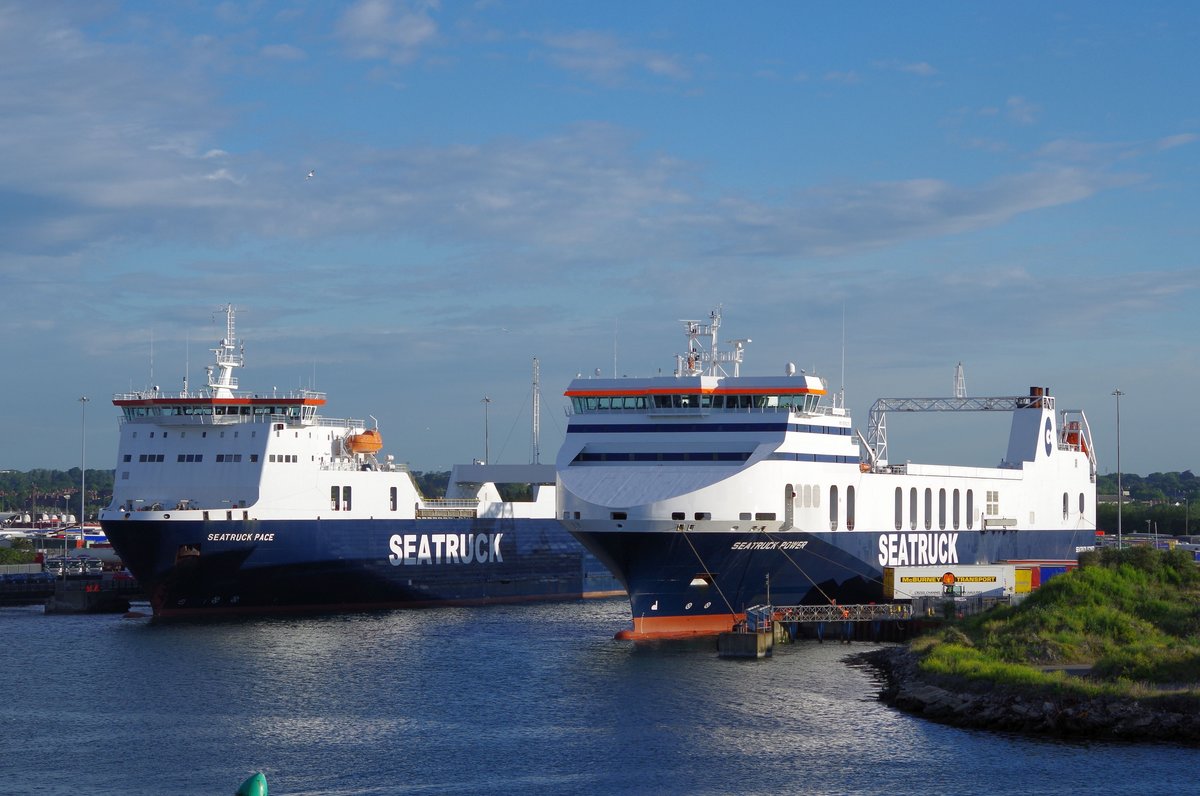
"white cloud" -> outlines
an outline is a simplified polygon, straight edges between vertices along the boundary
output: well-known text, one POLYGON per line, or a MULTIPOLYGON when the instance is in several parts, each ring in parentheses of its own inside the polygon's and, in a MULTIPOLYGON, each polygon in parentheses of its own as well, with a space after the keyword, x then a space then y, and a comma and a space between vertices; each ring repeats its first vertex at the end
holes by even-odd
POLYGON ((904 72, 924 77, 930 77, 939 73, 933 66, 926 62, 903 62, 895 60, 888 60, 886 61, 879 61, 874 64, 880 68, 904 72))
POLYGON ((307 55, 303 50, 293 45, 287 44, 274 44, 261 47, 260 53, 263 57, 275 60, 294 61, 306 60, 307 55))
POLYGON ((860 77, 853 69, 848 71, 829 71, 825 73, 823 79, 828 82, 847 84, 856 84, 862 81, 860 77))
POLYGON ((918 75, 927 77, 937 74, 937 70, 932 66, 926 62, 919 62, 915 63, 905 64, 899 68, 903 71, 918 75))
POLYGON ((1040 108, 1020 96, 1010 96, 1006 101, 1005 105, 1009 120, 1017 124, 1028 125, 1035 123, 1040 108))
POLYGON ((627 46, 613 35, 596 31, 576 31, 568 33, 547 35, 540 39, 549 50, 548 61, 563 69, 583 74, 592 81, 604 84, 613 84, 628 78, 630 74, 640 71, 678 81, 690 79, 690 73, 678 57, 660 52, 627 46))
POLYGON ((1157 148, 1161 150, 1166 150, 1193 143, 1200 138, 1197 134, 1191 133, 1185 133, 1164 137, 1157 142, 1157 148))
POLYGON ((440 6, 436 0, 408 3, 385 0, 360 0, 345 12, 335 25, 337 34, 353 57, 368 59, 385 59, 397 64, 410 62, 418 56, 420 48, 434 41, 439 29, 430 13, 440 6))

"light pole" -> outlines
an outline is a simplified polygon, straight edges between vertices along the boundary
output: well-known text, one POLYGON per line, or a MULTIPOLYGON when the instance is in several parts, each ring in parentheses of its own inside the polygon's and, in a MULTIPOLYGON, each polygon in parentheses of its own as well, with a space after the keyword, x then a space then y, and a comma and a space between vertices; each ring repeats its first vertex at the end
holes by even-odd
POLYGON ((79 400, 81 407, 81 495, 80 528, 80 546, 85 547, 84 525, 86 518, 86 405, 90 399, 86 396, 81 396, 79 400))
POLYGON ((484 404, 485 422, 485 451, 484 464, 488 464, 490 460, 489 441, 488 418, 488 406, 491 402, 490 397, 484 396, 480 402, 484 404))
POLYGON ((1120 450, 1120 397, 1124 394, 1119 388, 1115 388, 1112 394, 1116 399, 1116 448, 1117 470, 1118 530, 1118 549, 1122 549, 1122 511, 1123 495, 1121 479, 1120 450))

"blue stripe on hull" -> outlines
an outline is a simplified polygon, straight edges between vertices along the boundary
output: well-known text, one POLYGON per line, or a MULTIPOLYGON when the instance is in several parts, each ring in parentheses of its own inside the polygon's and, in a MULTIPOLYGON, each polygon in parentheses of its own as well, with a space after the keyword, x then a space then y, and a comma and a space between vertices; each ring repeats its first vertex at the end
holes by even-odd
POLYGON ((114 548, 147 592, 157 615, 252 613, 319 610, 351 610, 382 607, 413 607, 445 603, 475 604, 573 598, 620 588, 607 570, 552 519, 425 519, 417 521, 363 520, 190 522, 186 521, 113 521, 103 523, 114 548), (457 549, 447 549, 444 539, 452 535, 458 538, 457 549))
MULTIPOLYGON (((633 617, 691 617, 736 614, 755 604, 795 605, 810 604, 883 602, 883 558, 887 565, 945 564, 946 560, 907 560, 908 547, 902 563, 885 557, 897 554, 899 545, 887 546, 888 532, 848 532, 763 534, 692 532, 575 532, 575 536, 616 574, 627 587, 633 617), (697 578, 710 579, 711 585, 692 585, 697 578)), ((979 564, 1028 559, 1075 560, 1079 550, 1094 546, 1093 531, 1023 531, 958 531, 942 552, 952 551, 957 564, 979 564)), ((937 550, 938 532, 927 532, 926 550, 937 550)))

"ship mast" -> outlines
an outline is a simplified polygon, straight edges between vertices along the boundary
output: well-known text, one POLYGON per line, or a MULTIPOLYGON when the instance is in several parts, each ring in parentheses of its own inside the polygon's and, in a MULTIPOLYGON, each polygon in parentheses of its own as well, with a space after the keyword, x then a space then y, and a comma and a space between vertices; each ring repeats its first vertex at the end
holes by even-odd
POLYGON ((216 355, 215 374, 213 366, 207 366, 208 386, 214 398, 232 398, 238 386, 237 379, 233 376, 234 368, 244 365, 244 348, 237 345, 235 339, 235 308, 231 303, 222 308, 226 315, 226 336, 217 347, 210 350, 216 355))
POLYGON ((712 312, 708 323, 694 320, 683 320, 688 341, 687 354, 675 356, 677 361, 675 376, 728 376, 721 364, 732 364, 734 377, 738 376, 741 363, 743 359, 745 345, 752 342, 749 338, 728 340, 727 342, 734 347, 732 351, 720 351, 718 345, 718 333, 721 323, 721 307, 712 312), (699 341, 701 337, 709 337, 709 350, 705 350, 699 341))

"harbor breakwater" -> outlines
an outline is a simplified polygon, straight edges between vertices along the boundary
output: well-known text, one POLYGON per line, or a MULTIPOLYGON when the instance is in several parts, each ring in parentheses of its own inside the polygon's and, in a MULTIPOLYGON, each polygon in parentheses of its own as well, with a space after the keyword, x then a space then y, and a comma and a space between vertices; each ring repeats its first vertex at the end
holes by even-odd
POLYGON ((1091 697, 1066 690, 1059 693, 1024 691, 1018 688, 973 681, 950 683, 931 679, 920 672, 918 655, 905 647, 889 647, 855 655, 856 659, 878 671, 886 682, 879 695, 883 702, 901 711, 952 726, 1080 739, 1168 742, 1200 746, 1200 713, 1194 693, 1166 693, 1142 699, 1109 695, 1091 697))

